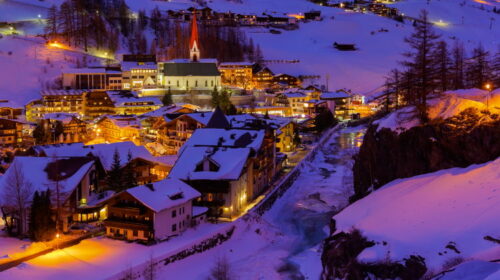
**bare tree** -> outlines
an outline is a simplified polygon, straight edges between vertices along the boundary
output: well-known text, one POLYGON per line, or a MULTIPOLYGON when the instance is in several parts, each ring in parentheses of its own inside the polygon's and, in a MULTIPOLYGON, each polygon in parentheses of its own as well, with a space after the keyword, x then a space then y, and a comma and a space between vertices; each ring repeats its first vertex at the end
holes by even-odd
POLYGON ((234 279, 229 262, 226 256, 221 256, 223 257, 218 257, 215 262, 214 266, 211 271, 209 279, 212 280, 229 280, 234 279))
POLYGON ((2 194, 3 196, 3 200, 2 211, 7 222, 6 216, 11 217, 10 221, 6 224, 9 233, 13 233, 13 229, 17 226, 17 234, 20 236, 27 234, 28 226, 28 210, 33 193, 33 187, 31 182, 27 181, 22 171, 22 163, 19 161, 15 161, 10 167, 5 175, 3 187, 4 187, 2 194))
POLYGON ((143 276, 145 280, 152 280, 156 279, 155 262, 154 263, 153 253, 151 253, 149 257, 148 261, 143 271, 143 276))

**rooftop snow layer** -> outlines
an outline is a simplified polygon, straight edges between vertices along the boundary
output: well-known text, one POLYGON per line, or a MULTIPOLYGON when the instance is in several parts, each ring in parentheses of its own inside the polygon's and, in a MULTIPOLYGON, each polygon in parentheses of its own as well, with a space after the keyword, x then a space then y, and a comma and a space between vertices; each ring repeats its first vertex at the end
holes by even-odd
POLYGON ((196 147, 190 146, 184 148, 169 175, 170 178, 177 178, 183 180, 238 180, 243 171, 251 150, 250 148, 232 148, 210 147, 196 147), (218 169, 213 171, 197 171, 197 167, 204 159, 208 159, 213 163, 218 166, 218 169))
POLYGON ((185 203, 197 197, 202 196, 199 192, 180 180, 168 178, 160 181, 149 184, 150 187, 143 185, 128 189, 125 191, 140 201, 149 208, 157 213, 162 211, 185 203))

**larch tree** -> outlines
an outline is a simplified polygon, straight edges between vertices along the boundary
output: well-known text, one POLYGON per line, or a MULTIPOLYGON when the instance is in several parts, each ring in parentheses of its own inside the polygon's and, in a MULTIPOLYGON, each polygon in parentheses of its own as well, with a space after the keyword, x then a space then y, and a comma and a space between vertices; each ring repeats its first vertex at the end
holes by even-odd
POLYGON ((455 42, 455 44, 452 50, 451 57, 451 85, 452 89, 460 89, 464 88, 464 67, 465 53, 464 49, 463 44, 459 42, 455 42))
POLYGON ((485 50, 480 43, 476 48, 474 48, 472 52, 472 56, 467 62, 467 69, 466 73, 468 82, 468 87, 483 88, 486 83, 490 81, 490 72, 491 70, 489 64, 489 52, 485 50))
POLYGON ((405 42, 410 46, 410 50, 404 54, 407 60, 402 63, 405 66, 413 73, 414 73, 413 82, 415 89, 416 97, 414 101, 417 109, 418 116, 422 122, 426 123, 428 121, 427 108, 427 103, 428 95, 432 93, 436 88, 433 55, 434 49, 440 36, 433 31, 432 23, 429 22, 428 17, 428 12, 424 9, 420 14, 419 18, 415 22, 414 31, 410 36, 405 38, 405 42))

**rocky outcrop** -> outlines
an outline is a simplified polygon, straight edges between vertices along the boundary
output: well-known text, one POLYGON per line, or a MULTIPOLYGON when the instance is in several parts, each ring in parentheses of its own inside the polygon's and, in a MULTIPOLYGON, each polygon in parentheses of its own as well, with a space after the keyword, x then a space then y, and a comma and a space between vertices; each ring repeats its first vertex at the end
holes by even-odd
POLYGON ((400 178, 405 178, 454 167, 464 167, 493 160, 500 156, 500 119, 498 115, 484 114, 475 109, 471 108, 453 117, 443 120, 438 120, 426 125, 413 127, 403 132, 398 133, 387 128, 378 129, 377 125, 371 124, 366 133, 359 153, 355 158, 355 163, 353 169, 355 194, 350 201, 357 200, 367 195, 371 190, 376 189, 391 181, 400 178))
POLYGON ((335 227, 335 222, 333 219, 330 227, 332 235, 325 240, 324 247, 321 259, 323 267, 321 278, 322 280, 339 279, 395 279, 414 280, 419 279, 428 271, 425 265, 425 261, 422 257, 413 255, 399 262, 392 262, 388 261, 373 263, 362 263, 357 260, 358 255, 365 249, 374 246, 375 243, 366 239, 358 230, 353 230, 349 233, 341 232, 334 235, 335 227))

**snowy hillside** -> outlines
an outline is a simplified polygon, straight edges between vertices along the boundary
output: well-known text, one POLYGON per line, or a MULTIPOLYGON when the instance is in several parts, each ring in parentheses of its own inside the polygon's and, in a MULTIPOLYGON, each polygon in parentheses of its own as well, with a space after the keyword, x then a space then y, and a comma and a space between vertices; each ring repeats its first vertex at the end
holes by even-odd
POLYGON ((495 161, 480 165, 474 165, 467 168, 455 168, 405 179, 396 180, 348 207, 334 217, 337 223, 337 232, 359 229, 364 236, 376 242, 375 246, 366 249, 357 257, 360 262, 374 262, 387 260, 396 261, 415 254, 424 257, 428 268, 436 273, 449 263, 466 259, 491 260, 500 259, 500 247, 494 242, 484 239, 488 236, 499 239, 500 225, 497 220, 500 212, 500 172, 500 158, 495 161))
MULTIPOLYGON (((300 28, 293 31, 284 31, 280 34, 271 34, 266 28, 246 28, 247 35, 260 45, 266 60, 299 60, 299 63, 269 63, 270 68, 276 73, 288 73, 294 75, 318 75, 322 77, 315 83, 324 84, 329 74, 329 89, 347 88, 365 94, 379 92, 388 71, 398 65, 398 61, 402 59, 401 54, 407 47, 402 39, 413 30, 410 22, 402 24, 390 19, 370 14, 347 12, 340 9, 319 6, 305 0, 282 1, 278 0, 244 0, 240 1, 212 0, 207 5, 216 10, 260 15, 264 12, 269 14, 280 15, 318 10, 322 12, 323 21, 313 21, 306 23, 300 23, 300 28), (355 44, 360 50, 353 52, 341 52, 331 47, 334 42, 355 44), (384 28, 389 32, 378 32, 384 28)), ((496 17, 498 23, 500 19, 489 11, 492 7, 487 5, 482 11, 479 4, 471 0, 463 7, 459 5, 461 1, 448 0, 432 1, 427 6, 426 1, 406 0, 393 5, 410 15, 416 15, 421 8, 429 9, 431 19, 438 21, 440 18, 449 25, 436 27, 452 45, 455 37, 464 42, 466 49, 472 49, 481 41, 487 50, 496 51, 499 43, 500 31, 498 24, 489 29, 490 17, 496 17)), ((38 97, 34 83, 17 83, 16 87, 11 86, 12 81, 16 81, 21 73, 31 73, 29 79, 38 79, 37 74, 42 71, 43 63, 30 61, 20 61, 23 70, 12 66, 12 59, 5 58, 4 53, 13 49, 13 45, 5 35, 0 41, 0 67, 14 70, 6 73, 0 83, 0 91, 2 95, 23 95, 19 103, 38 97)), ((2 0, 0 4, 0 18, 7 21, 33 19, 39 14, 44 18, 48 7, 54 4, 60 4, 62 0, 47 0, 41 2, 37 0, 2 0)), ((186 0, 158 1, 148 0, 143 1, 129 0, 127 2, 133 11, 150 10, 157 6, 163 11, 170 9, 184 9, 195 5, 192 1, 186 0)), ((16 56, 21 57, 32 56, 34 46, 24 45, 16 48, 16 56)), ((27 25, 26 30, 18 30, 29 35, 40 34, 42 25, 27 25)), ((59 59, 55 57, 50 57, 54 62, 59 59)), ((53 72, 54 77, 60 72, 53 72)))

